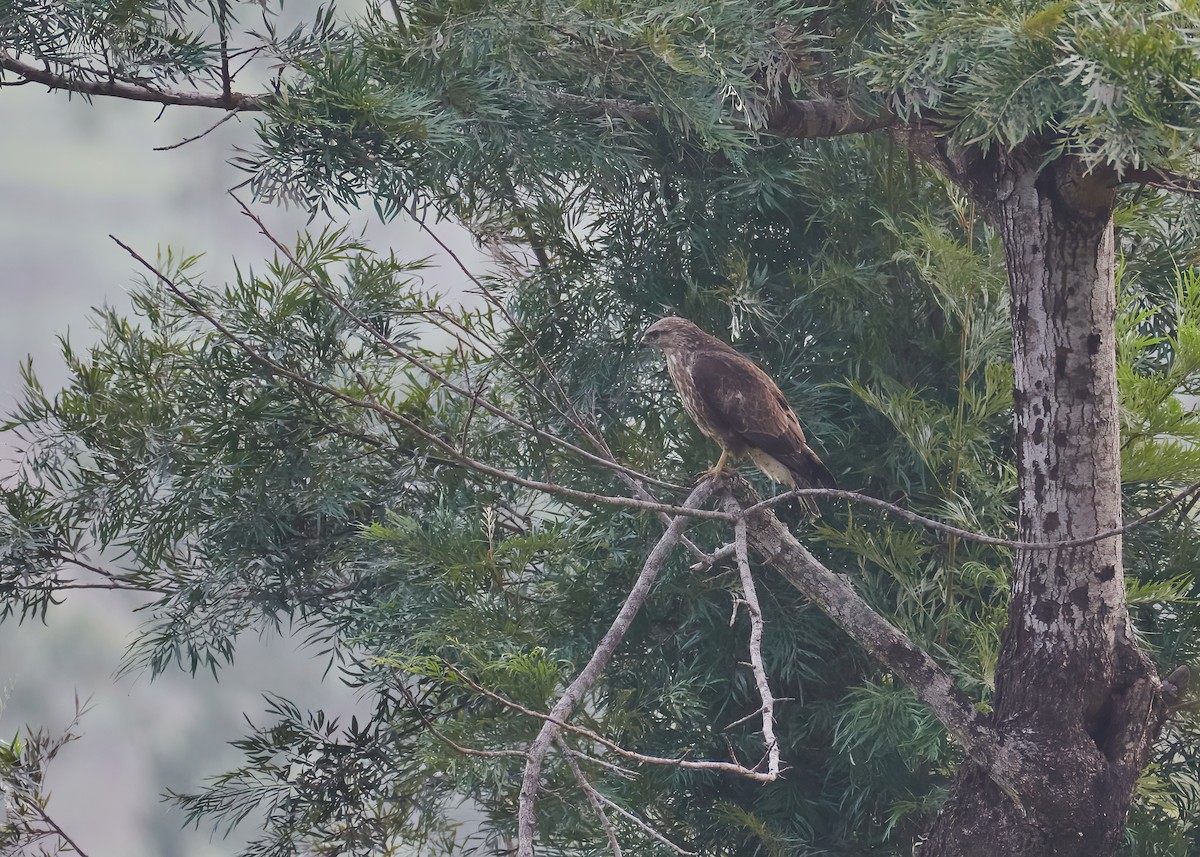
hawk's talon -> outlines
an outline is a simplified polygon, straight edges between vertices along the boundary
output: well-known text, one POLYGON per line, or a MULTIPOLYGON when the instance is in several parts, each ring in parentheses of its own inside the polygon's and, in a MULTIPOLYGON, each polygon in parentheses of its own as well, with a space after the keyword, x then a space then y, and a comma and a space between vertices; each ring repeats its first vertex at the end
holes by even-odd
POLYGON ((736 471, 731 467, 727 466, 729 456, 729 452, 723 449, 720 457, 714 466, 700 473, 697 478, 697 483, 707 480, 712 480, 717 481, 730 476, 736 475, 736 471))

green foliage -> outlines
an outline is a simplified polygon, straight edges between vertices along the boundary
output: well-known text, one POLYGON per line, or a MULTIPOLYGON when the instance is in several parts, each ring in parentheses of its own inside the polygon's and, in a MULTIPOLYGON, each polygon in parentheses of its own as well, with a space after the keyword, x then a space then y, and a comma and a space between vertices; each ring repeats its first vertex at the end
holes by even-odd
POLYGON ((1200 388, 1200 274, 1191 268, 1177 271, 1168 304, 1150 305, 1152 298, 1129 289, 1118 329, 1118 366, 1123 422, 1122 470, 1124 481, 1186 484, 1200 477, 1200 451, 1195 444, 1200 437, 1200 419, 1179 397, 1195 395, 1200 388))
POLYGON ((1057 140, 1060 151, 1077 155, 1090 164, 1107 164, 1119 169, 1149 165, 1182 167, 1189 162, 1200 126, 1200 95, 1195 86, 1200 64, 1195 37, 1200 11, 1192 3, 1124 2, 1086 2, 917 0, 899 4, 896 27, 861 65, 874 87, 904 116, 925 115, 945 124, 958 143, 1014 148, 1031 139, 1057 140))
MULTIPOLYGON (((494 846, 511 835, 524 746, 540 725, 501 700, 544 712, 592 653, 659 528, 655 519, 626 510, 575 504, 461 466, 460 453, 505 473, 608 494, 621 489, 613 474, 548 439, 553 434, 583 445, 597 431, 623 461, 683 484, 711 460, 712 449, 684 423, 660 371, 626 345, 661 305, 674 305, 752 350, 778 375, 841 481, 977 531, 1011 532, 1007 326, 1000 254, 993 238, 956 196, 907 168, 887 145, 834 143, 795 153, 771 152, 781 178, 770 194, 712 193, 708 173, 672 177, 680 219, 651 241, 636 230, 642 198, 608 223, 603 252, 483 284, 509 295, 508 304, 462 312, 420 291, 417 266, 374 255, 341 232, 303 238, 283 256, 219 289, 203 283, 195 259, 164 258, 160 269, 189 299, 149 280, 132 293, 137 324, 108 309, 99 313, 100 343, 83 355, 63 343, 73 380, 52 397, 33 378, 8 430, 23 443, 22 471, 6 488, 0 541, 7 611, 38 616, 83 576, 147 593, 144 629, 128 666, 220 670, 243 630, 301 622, 319 656, 375 703, 370 720, 342 725, 275 699, 273 720, 239 741, 245 762, 199 792, 174 795, 195 823, 254 824, 262 831, 245 853, 293 854, 316 848, 363 855, 420 843, 431 853, 494 846), (872 194, 837 202, 819 190, 834 177, 872 194), (632 267, 661 236, 675 234, 648 273, 632 267), (452 822, 466 812, 474 819, 469 842, 452 822)), ((766 787, 673 769, 642 767, 631 780, 585 759, 594 786, 681 844, 705 854, 907 852, 937 808, 958 755, 928 714, 784 583, 763 575, 767 662, 782 707, 777 724, 791 773, 766 787)), ((754 758, 763 750, 751 721, 758 697, 744 668, 745 626, 728 624, 731 581, 723 568, 697 579, 678 555, 576 720, 625 747, 657 755, 754 758)), ((807 539, 833 568, 848 570, 871 603, 939 657, 986 712, 1007 601, 1006 552, 916 530, 873 513, 829 505, 807 539)), ((1130 254, 1121 354, 1129 439, 1147 460, 1177 455, 1172 438, 1134 430, 1164 420, 1193 374, 1187 353, 1194 275, 1181 273, 1169 308, 1133 286, 1159 270, 1130 254)), ((1142 528, 1129 538, 1130 600, 1146 639, 1169 665, 1195 656, 1200 633, 1191 618, 1199 540, 1185 516, 1142 528)), ((569 769, 552 758, 540 814, 546 849, 586 854, 600 835, 569 769)), ((1145 839, 1168 803, 1190 819, 1194 764, 1166 743, 1131 834, 1145 839)), ((1131 485, 1131 511, 1154 506, 1173 483, 1155 477, 1131 485)), ((716 524, 694 524, 691 538, 713 547, 726 537, 716 524)), ((640 828, 622 827, 623 838, 654 848, 640 828)))
POLYGON ((10 743, 0 742, 0 784, 5 796, 5 817, 0 823, 0 852, 13 855, 58 853, 63 850, 78 850, 62 829, 54 823, 47 812, 50 795, 47 786, 47 769, 62 750, 80 737, 80 721, 88 709, 76 696, 74 716, 58 735, 45 730, 27 728, 25 738, 16 735, 10 743))
MULTIPOLYGON (((1031 140, 1117 168, 1184 163, 1196 144, 1195 5, 1128 2, 669 3, 435 0, 369 5, 353 20, 326 10, 285 34, 269 8, 256 37, 225 5, 0 3, 0 47, 82 79, 220 82, 220 36, 269 65, 279 95, 260 127, 262 146, 241 159, 260 198, 299 202, 311 211, 371 203, 382 217, 455 217, 507 257, 474 310, 451 306, 419 287, 420 264, 375 254, 341 231, 313 235, 226 286, 205 283, 196 258, 167 255, 131 295, 134 319, 113 308, 96 311, 99 343, 83 354, 64 341, 68 385, 48 394, 27 366, 25 398, 6 425, 22 460, 0 491, 0 590, 4 617, 41 618, 72 588, 134 589, 147 598, 127 668, 221 670, 245 631, 300 625, 318 656, 374 706, 369 720, 344 724, 273 698, 272 720, 237 742, 244 764, 194 793, 172 795, 196 824, 259 826, 246 854, 496 853, 512 838, 522 756, 541 723, 515 706, 544 712, 592 654, 662 527, 654 516, 535 489, 542 482, 600 494, 627 493, 620 476, 595 461, 608 450, 667 500, 713 460, 714 449, 685 420, 661 370, 633 347, 649 320, 672 310, 735 342, 773 372, 839 481, 967 529, 1012 534, 1011 377, 1002 248, 973 207, 885 138, 788 144, 760 135, 781 97, 829 95, 937 122, 955 144, 1010 148, 1031 140)), ((590 741, 569 735, 588 779, 604 796, 690 850, 708 855, 909 854, 940 804, 958 753, 922 706, 781 580, 760 573, 770 675, 788 775, 767 786, 668 766, 639 766, 631 777, 590 741)), ((736 586, 726 566, 695 574, 679 552, 575 720, 627 749, 660 756, 758 759, 757 692, 745 669, 746 620, 728 618, 736 586)), ((1127 514, 1143 514, 1200 474, 1193 396, 1200 364, 1200 276, 1193 268, 1200 228, 1194 205, 1143 190, 1124 198, 1117 219, 1124 264, 1118 333, 1127 514)), ((1006 551, 912 528, 873 512, 828 503, 804 540, 878 609, 939 659, 981 711, 989 711, 1011 562, 1006 551)), ((1189 508, 1140 527, 1125 539, 1130 601, 1139 632, 1167 668, 1200 656, 1196 574, 1200 537, 1189 508)), ((1132 818, 1130 855, 1196 849, 1197 719, 1187 711, 1167 731, 1132 818)), ((538 811, 544 853, 595 854, 604 837, 568 765, 552 755, 538 811)), ((630 853, 662 853, 663 846, 623 817, 614 822, 630 853)), ((695 522, 688 535, 706 551, 730 540, 721 525, 695 522)), ((6 785, 30 753, 28 742, 0 749, 6 785)))

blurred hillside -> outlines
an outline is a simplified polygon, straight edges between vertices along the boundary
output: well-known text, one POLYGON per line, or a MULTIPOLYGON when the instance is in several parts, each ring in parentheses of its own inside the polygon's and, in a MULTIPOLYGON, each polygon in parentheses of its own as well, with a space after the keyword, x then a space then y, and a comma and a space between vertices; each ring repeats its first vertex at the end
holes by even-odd
MULTIPOLYGON (((65 333, 78 348, 90 342, 89 307, 104 304, 127 309, 126 291, 137 275, 133 261, 107 237, 110 232, 151 259, 159 246, 206 255, 203 267, 212 281, 230 277, 235 258, 244 265, 271 256, 270 246, 225 193, 246 177, 226 163, 236 147, 253 147, 253 119, 227 122, 205 138, 168 152, 153 151, 201 132, 221 116, 211 111, 170 109, 158 121, 158 107, 103 99, 91 104, 29 86, 0 90, 0 399, 0 409, 8 414, 20 388, 17 365, 29 354, 48 391, 64 380, 56 336, 65 333)), ((152 682, 145 676, 113 678, 136 624, 135 601, 118 592, 75 593, 42 624, 0 624, 0 681, 5 693, 0 735, 10 737, 26 722, 58 731, 72 718, 75 697, 92 698, 93 708, 83 721, 84 739, 67 748, 53 768, 51 813, 91 857, 192 857, 233 853, 235 840, 210 839, 208 830, 180 830, 182 818, 158 801, 163 789, 190 790, 205 777, 225 770, 237 757, 224 743, 245 731, 243 713, 262 723, 262 692, 273 692, 338 713, 354 710, 354 696, 303 649, 301 628, 292 639, 244 639, 235 666, 213 677, 169 673, 152 682)), ((408 224, 382 226, 364 215, 350 219, 356 229, 366 228, 370 244, 405 257, 441 257, 438 245, 408 224)), ((260 214, 279 238, 288 241, 307 221, 306 213, 261 207, 260 214)), ((427 284, 460 295, 467 281, 450 260, 427 273, 427 284)), ((488 264, 463 233, 444 226, 438 232, 475 271, 488 264)), ((0 437, 0 472, 11 473, 13 457, 9 439, 0 437)))

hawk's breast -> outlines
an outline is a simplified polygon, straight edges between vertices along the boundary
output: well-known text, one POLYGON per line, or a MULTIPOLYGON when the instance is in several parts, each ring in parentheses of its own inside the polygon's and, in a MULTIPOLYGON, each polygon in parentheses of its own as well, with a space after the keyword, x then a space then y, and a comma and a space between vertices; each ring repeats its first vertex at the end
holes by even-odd
POLYGON ((671 348, 665 354, 669 375, 678 394, 685 411, 704 435, 716 441, 723 447, 735 453, 737 444, 714 424, 708 407, 701 396, 698 387, 692 375, 692 362, 688 353, 671 348))

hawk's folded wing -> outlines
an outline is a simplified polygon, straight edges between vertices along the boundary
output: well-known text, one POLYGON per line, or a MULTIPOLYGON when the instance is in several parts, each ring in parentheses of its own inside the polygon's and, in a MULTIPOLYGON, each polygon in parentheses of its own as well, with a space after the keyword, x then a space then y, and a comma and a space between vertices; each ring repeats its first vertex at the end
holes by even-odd
MULTIPOLYGON (((726 438, 726 446, 736 449, 742 447, 764 454, 783 465, 790 473, 797 486, 837 487, 834 477, 807 444, 799 422, 783 394, 767 373, 748 358, 737 353, 713 350, 696 353, 691 360, 691 379, 711 427, 726 438)), ((769 476, 780 481, 775 474, 768 472, 769 476)))

